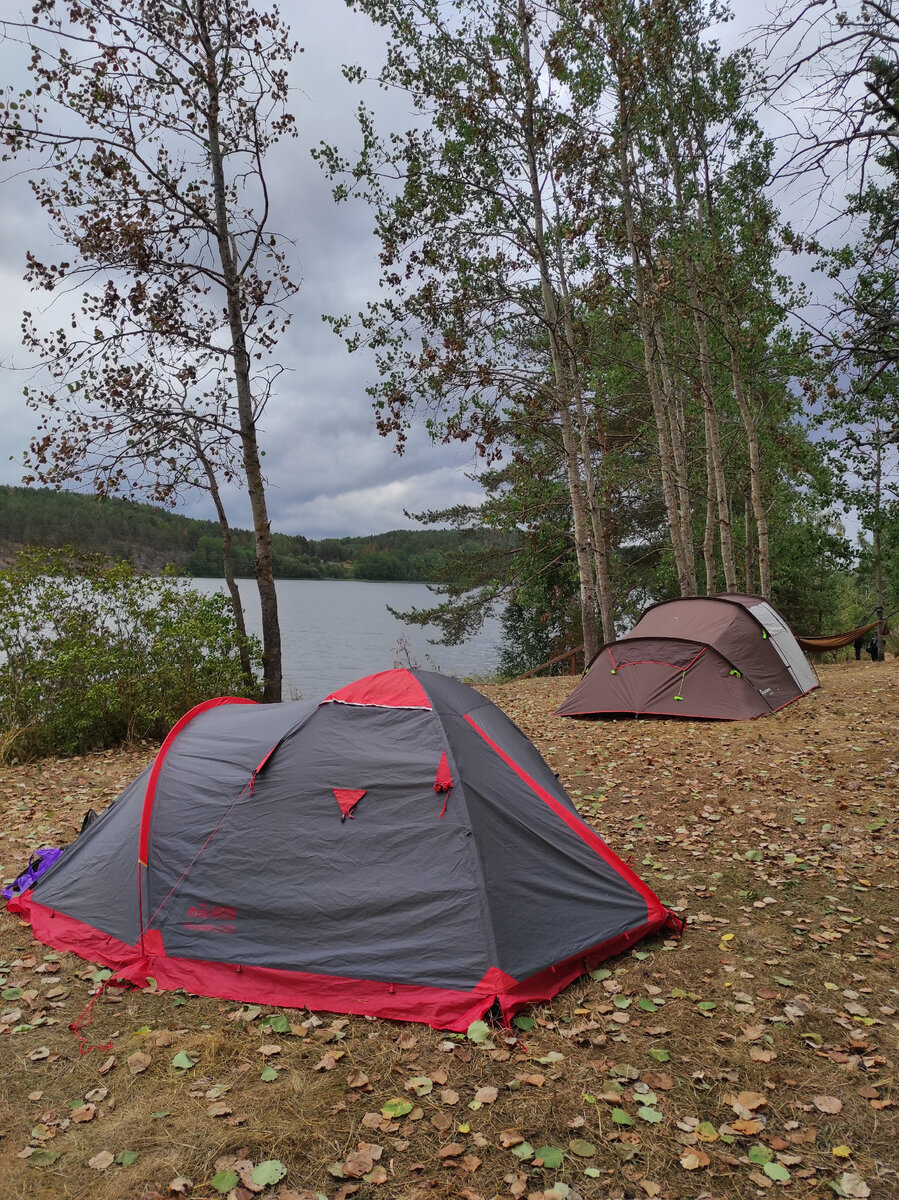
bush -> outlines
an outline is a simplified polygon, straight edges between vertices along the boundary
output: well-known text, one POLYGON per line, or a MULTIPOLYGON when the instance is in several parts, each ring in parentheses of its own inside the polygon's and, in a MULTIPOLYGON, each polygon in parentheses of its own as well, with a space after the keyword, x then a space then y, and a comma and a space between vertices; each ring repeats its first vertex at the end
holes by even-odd
MULTIPOLYGON (((205 699, 222 694, 247 696, 249 692, 240 670, 237 633, 229 600, 221 594, 203 596, 172 575, 142 576, 128 563, 76 551, 31 548, 21 553, 13 567, 0 571, 0 762, 49 755, 69 755, 141 738, 161 739, 188 708, 205 699)), ((262 648, 251 638, 250 655, 257 668, 262 648)))

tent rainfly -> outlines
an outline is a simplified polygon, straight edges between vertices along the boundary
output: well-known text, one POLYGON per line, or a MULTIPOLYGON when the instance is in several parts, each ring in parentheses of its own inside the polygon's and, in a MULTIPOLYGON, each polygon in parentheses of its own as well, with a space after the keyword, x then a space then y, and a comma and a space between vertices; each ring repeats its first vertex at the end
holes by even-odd
POLYGON ((561 716, 647 715, 737 720, 758 717, 780 709, 820 685, 815 674, 782 616, 761 597, 738 594, 677 599, 651 605, 625 637, 603 646, 590 664, 587 672, 557 712, 561 716))
POLYGON ((458 681, 425 671, 393 670, 370 676, 315 702, 261 705, 224 698, 195 707, 174 727, 151 766, 9 907, 29 920, 40 941, 112 967, 120 979, 236 1000, 418 1021, 460 1032, 498 1003, 505 1021, 526 1003, 546 1000, 600 960, 630 948, 642 937, 679 921, 583 820, 532 742, 489 700, 458 681))

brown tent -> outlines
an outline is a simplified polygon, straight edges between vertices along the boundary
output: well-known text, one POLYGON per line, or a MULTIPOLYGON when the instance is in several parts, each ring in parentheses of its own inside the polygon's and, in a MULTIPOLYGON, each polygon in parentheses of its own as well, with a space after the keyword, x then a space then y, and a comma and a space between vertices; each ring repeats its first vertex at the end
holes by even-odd
POLYGON ((583 678, 557 712, 565 716, 644 714, 691 718, 748 719, 775 711, 817 687, 819 682, 784 619, 761 597, 738 594, 668 600, 649 607, 628 635, 601 648, 583 678))

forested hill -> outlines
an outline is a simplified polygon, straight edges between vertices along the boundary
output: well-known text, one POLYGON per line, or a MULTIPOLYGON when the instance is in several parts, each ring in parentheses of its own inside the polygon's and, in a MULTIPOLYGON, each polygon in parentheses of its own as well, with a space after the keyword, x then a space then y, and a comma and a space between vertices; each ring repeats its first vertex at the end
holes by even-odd
MULTIPOLYGON (((23 545, 66 546, 132 560, 141 570, 158 570, 170 562, 189 575, 221 577, 221 534, 217 522, 192 519, 146 504, 117 499, 99 500, 91 496, 45 489, 0 486, 0 559, 8 563, 23 545)), ((363 537, 308 539, 301 535, 274 534, 274 573, 277 578, 348 578, 375 580, 432 581, 439 578, 444 556, 472 534, 430 529, 421 531, 400 530, 363 537)), ((235 574, 248 577, 253 575, 252 534, 238 529, 234 533, 235 574)))

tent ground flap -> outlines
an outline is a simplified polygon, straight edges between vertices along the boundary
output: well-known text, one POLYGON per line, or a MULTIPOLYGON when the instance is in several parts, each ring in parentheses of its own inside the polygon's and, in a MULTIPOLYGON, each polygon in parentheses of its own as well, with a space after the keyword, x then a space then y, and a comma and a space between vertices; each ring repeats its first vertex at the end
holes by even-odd
POLYGON ((560 963, 551 966, 520 982, 493 967, 470 991, 324 975, 171 957, 159 952, 160 938, 146 937, 144 947, 130 946, 69 916, 51 910, 36 902, 28 891, 8 904, 31 924, 35 938, 57 950, 70 951, 111 968, 119 978, 143 989, 151 978, 161 991, 183 989, 192 994, 229 999, 234 1001, 423 1022, 436 1029, 463 1032, 497 1003, 507 1024, 524 1005, 549 1000, 580 975, 595 968, 600 961, 623 952, 668 923, 669 914, 661 907, 644 923, 560 963))

